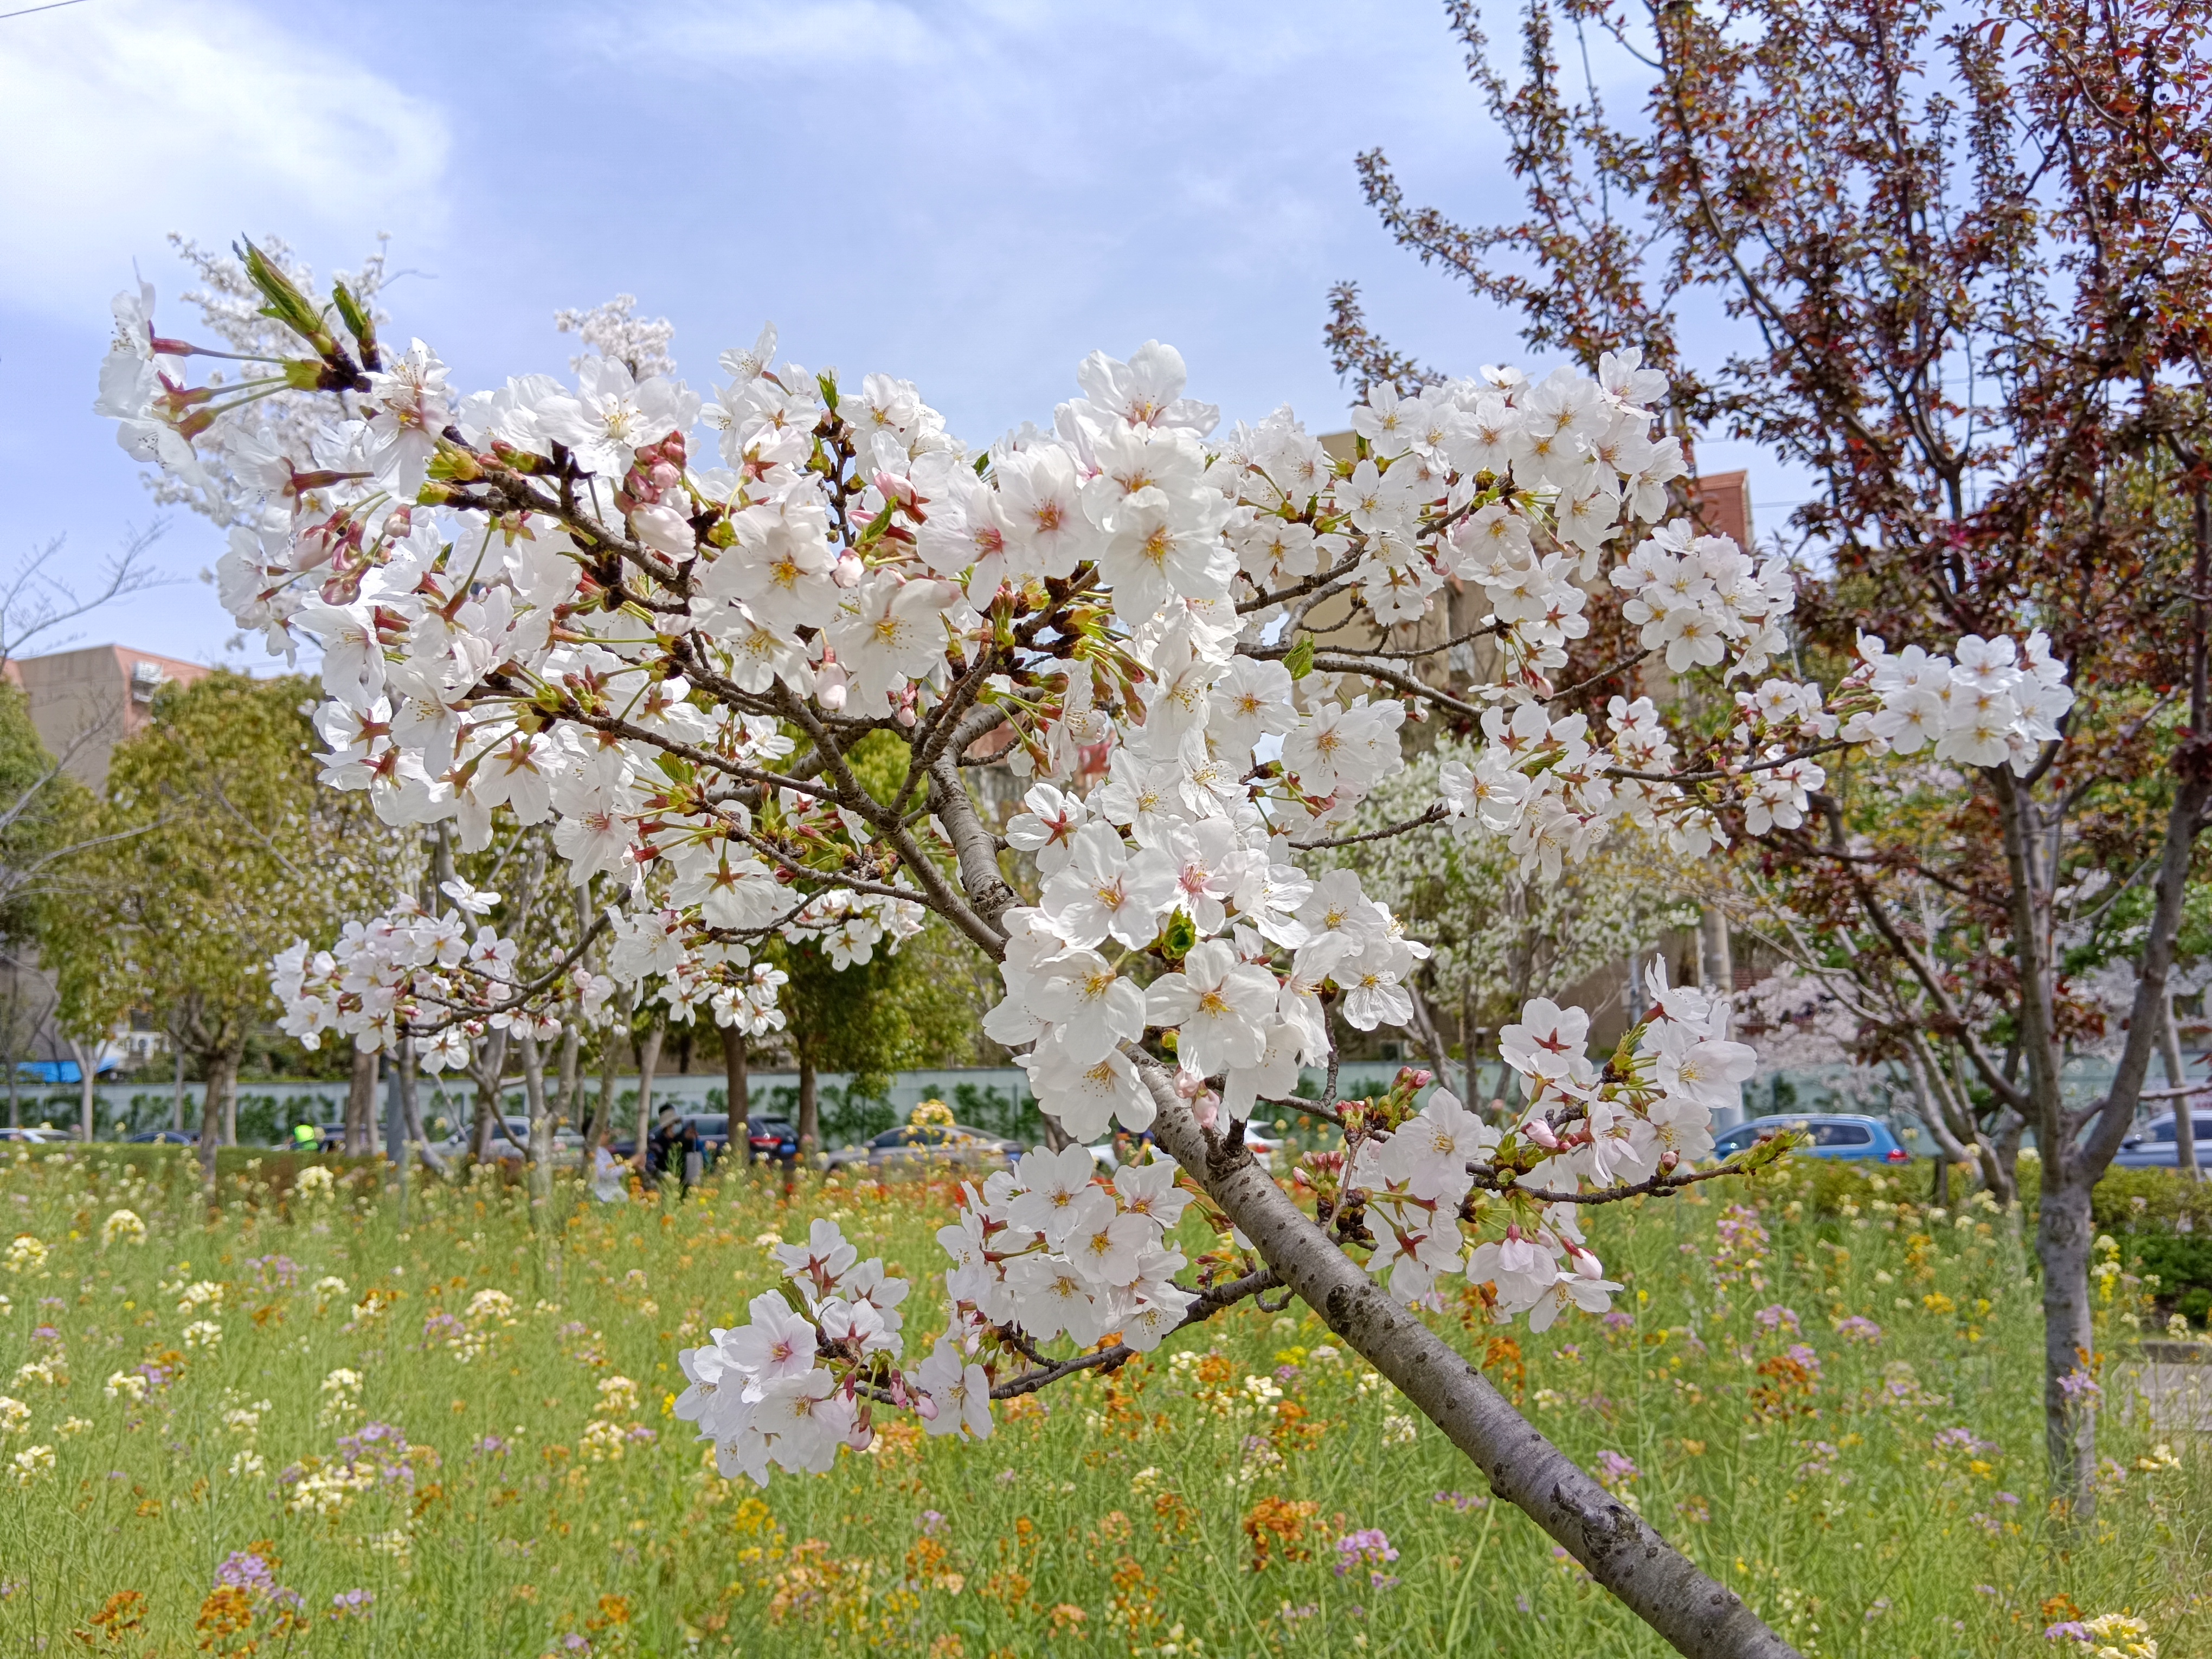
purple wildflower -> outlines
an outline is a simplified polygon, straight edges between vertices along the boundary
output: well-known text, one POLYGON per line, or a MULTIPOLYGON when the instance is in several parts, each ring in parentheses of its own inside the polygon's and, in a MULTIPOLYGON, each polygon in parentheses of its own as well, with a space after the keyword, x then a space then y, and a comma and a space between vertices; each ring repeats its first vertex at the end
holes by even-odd
POLYGON ((1641 1471, 1632 1460, 1615 1450, 1601 1450, 1597 1458, 1597 1480, 1608 1490, 1615 1490, 1633 1481, 1640 1476, 1641 1471))
POLYGON ((472 1449, 477 1454, 488 1456, 505 1455, 508 1449, 507 1443, 496 1435, 486 1435, 475 1443, 472 1449))
POLYGON ((1814 1379, 1821 1375, 1821 1362, 1815 1350, 1808 1345, 1800 1343, 1790 1346, 1785 1352, 1788 1358, 1801 1367, 1814 1379))
POLYGON ((216 1588, 235 1588, 265 1595, 276 1589, 274 1575, 266 1559, 257 1553, 240 1551, 232 1553, 216 1571, 214 1583, 216 1588))
POLYGON ((927 1535, 934 1535, 944 1529, 947 1518, 944 1513, 933 1509, 924 1510, 919 1518, 918 1524, 921 1531, 927 1535))
POLYGON ((1351 1572, 1366 1570, 1371 1588, 1384 1589, 1396 1585, 1398 1579, 1381 1570, 1399 1559, 1399 1552, 1390 1545, 1386 1534, 1379 1528, 1363 1528, 1338 1540, 1335 1573, 1340 1579, 1351 1572))
POLYGON ((1870 1320, 1860 1316, 1850 1316, 1842 1320, 1837 1327, 1838 1334, 1850 1340, 1877 1345, 1882 1339, 1882 1328, 1870 1320))
POLYGON ((1799 1318, 1794 1310, 1783 1304, 1776 1304, 1757 1310, 1753 1318, 1763 1330, 1771 1334, 1785 1327, 1791 1335, 1800 1334, 1802 1328, 1799 1318))

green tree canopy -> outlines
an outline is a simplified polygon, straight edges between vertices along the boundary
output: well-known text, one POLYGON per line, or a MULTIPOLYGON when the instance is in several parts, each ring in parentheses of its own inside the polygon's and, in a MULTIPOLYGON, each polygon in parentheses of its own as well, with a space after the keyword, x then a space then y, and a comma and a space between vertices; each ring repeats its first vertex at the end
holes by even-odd
POLYGON ((72 859, 69 890, 41 902, 40 951, 58 977, 62 1027, 84 1039, 102 1036, 136 1011, 154 1011, 182 1048, 199 1058, 208 1079, 201 1155, 210 1170, 217 1139, 230 1138, 237 1067, 250 1030, 270 1018, 269 960, 299 938, 329 939, 343 916, 368 913, 389 896, 403 844, 373 818, 362 797, 331 792, 319 784, 310 684, 296 677, 263 681, 221 672, 187 687, 169 686, 157 696, 150 724, 114 750, 106 795, 78 828, 98 840, 72 859))

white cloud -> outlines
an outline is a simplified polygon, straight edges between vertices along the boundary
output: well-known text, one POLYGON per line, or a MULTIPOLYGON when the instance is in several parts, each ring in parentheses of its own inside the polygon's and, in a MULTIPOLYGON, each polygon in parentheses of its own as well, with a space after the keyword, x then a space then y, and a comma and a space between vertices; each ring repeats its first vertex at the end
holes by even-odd
POLYGON ((374 229, 389 228, 418 246, 440 216, 438 196, 448 148, 447 125, 439 109, 343 55, 343 42, 308 44, 268 19, 230 4, 162 5, 156 0, 100 0, 100 3, 13 20, 0 36, 0 224, 5 224, 12 256, 0 266, 0 301, 80 319, 127 280, 132 258, 158 283, 168 267, 161 239, 172 228, 216 242, 273 225, 298 245, 334 238, 350 258, 374 229))

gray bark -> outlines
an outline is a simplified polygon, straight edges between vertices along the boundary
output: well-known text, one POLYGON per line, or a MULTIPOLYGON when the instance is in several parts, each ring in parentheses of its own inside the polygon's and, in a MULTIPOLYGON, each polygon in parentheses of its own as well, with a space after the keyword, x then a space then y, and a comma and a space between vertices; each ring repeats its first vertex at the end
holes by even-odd
POLYGON ((1368 1360, 1484 1472, 1493 1491, 1521 1508, 1613 1594, 1680 1653, 1708 1659, 1794 1659, 1794 1651, 1727 1587, 1702 1571, 1540 1433, 1469 1364, 1354 1264, 1240 1147, 1231 1149, 1202 1129, 1160 1065, 1137 1055, 1158 1111, 1154 1128, 1159 1140, 1249 1240, 1263 1260, 1350 1346, 1368 1360))
POLYGON ((88 1146, 95 1134, 96 1076, 94 1069, 99 1045, 96 1042, 89 1049, 71 1037, 69 1045, 78 1063, 80 1074, 80 1138, 88 1146))
POLYGON ((657 1018, 637 1044, 639 1085, 636 1109, 636 1155, 640 1170, 645 1170, 647 1142, 652 1123, 652 1092, 655 1071, 665 1034, 665 1025, 657 1018))
POLYGON ((742 1140, 744 1125, 750 1110, 747 1042, 744 1034, 735 1024, 720 1027, 726 1074, 726 1107, 729 1115, 732 1147, 742 1140))
MULTIPOLYGON (((2181 1053, 2178 1026, 2172 1009, 2172 998, 2170 988, 2160 1006, 2160 1036, 2163 1062, 2169 1086, 2179 1091, 2187 1089, 2189 1082, 2186 1066, 2181 1053)), ((2177 1093, 2173 1097, 2178 1165, 2192 1181, 2202 1177, 2195 1138, 2193 1102, 2186 1093, 2177 1093)))
POLYGON ((227 1103, 234 1097, 235 1076, 240 1056, 240 1048, 232 1046, 202 1055, 205 1085, 198 1148, 204 1196, 211 1207, 218 1200, 216 1157, 227 1103))
POLYGON ((374 1118, 379 1080, 380 1054, 378 1051, 356 1046, 343 1118, 343 1150, 349 1156, 362 1156, 372 1150, 374 1118))
POLYGON ((554 1243, 557 1220, 552 1207, 555 1141, 555 1121, 545 1085, 542 1051, 534 1036, 524 1035, 519 1042, 528 1111, 528 1158, 526 1180, 533 1234, 537 1236, 542 1256, 550 1255, 554 1243))
POLYGON ((817 1070, 810 1051, 802 1044, 797 1044, 799 1076, 797 1133, 799 1159, 802 1164, 811 1168, 816 1153, 820 1151, 819 1121, 817 1070))

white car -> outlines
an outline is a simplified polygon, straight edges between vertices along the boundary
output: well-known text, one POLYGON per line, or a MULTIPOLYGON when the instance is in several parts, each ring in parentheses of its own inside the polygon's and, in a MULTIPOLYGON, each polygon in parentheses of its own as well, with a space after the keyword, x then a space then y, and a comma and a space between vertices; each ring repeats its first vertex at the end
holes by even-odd
MULTIPOLYGON (((1100 1172, 1109 1175, 1118 1168, 1121 1158, 1116 1146, 1133 1142, 1145 1146, 1154 1143, 1154 1136, 1148 1131, 1138 1135, 1120 1134, 1087 1148, 1100 1172)), ((1255 1128, 1248 1121, 1243 1144, 1262 1167, 1273 1170, 1283 1143, 1279 1138, 1255 1128)))

